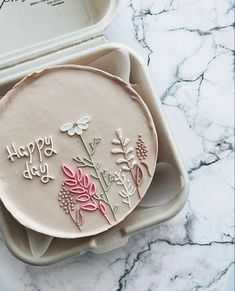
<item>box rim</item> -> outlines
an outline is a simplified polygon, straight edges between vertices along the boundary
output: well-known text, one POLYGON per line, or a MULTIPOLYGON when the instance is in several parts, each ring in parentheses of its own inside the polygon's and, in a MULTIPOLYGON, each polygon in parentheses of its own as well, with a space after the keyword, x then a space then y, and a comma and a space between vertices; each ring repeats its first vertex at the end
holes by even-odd
POLYGON ((26 62, 32 59, 38 58, 45 55, 53 53, 57 51, 62 50, 68 47, 78 45, 98 37, 102 36, 106 28, 108 27, 115 17, 117 13, 122 0, 109 0, 109 4, 108 8, 106 12, 100 20, 94 24, 88 26, 80 29, 74 32, 66 34, 66 35, 53 38, 47 41, 18 50, 14 50, 9 53, 0 55, 0 71, 4 70, 12 66, 14 66, 20 63, 26 62))

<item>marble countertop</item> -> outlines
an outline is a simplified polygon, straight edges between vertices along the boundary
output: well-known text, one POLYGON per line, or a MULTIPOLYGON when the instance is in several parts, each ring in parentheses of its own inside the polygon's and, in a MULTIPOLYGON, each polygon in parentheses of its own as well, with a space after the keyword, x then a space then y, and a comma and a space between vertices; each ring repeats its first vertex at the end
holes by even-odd
POLYGON ((130 0, 124 1, 119 14, 105 33, 108 39, 129 45, 143 57, 148 67, 155 85, 155 89, 161 100, 178 146, 181 152, 190 177, 191 187, 189 199, 183 211, 171 220, 132 237, 127 245, 119 249, 103 255, 86 254, 71 262, 66 262, 53 266, 41 268, 24 265, 15 259, 0 239, 0 291, 73 290, 85 291, 92 290, 102 291, 117 290, 163 291, 167 290, 178 291, 189 290, 232 291, 234 263, 233 256, 234 247, 233 194, 233 146, 233 56, 234 52, 233 41, 233 1, 225 0, 164 0, 158 1, 130 0))

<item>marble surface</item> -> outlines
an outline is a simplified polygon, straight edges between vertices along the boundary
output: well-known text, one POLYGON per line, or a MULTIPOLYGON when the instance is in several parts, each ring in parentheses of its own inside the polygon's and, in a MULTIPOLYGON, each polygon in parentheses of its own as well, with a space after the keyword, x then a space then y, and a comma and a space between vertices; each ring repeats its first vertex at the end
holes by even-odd
POLYGON ((0 241, 0 291, 69 290, 95 290, 99 291, 114 290, 166 291, 201 290, 214 291, 233 290, 234 251, 233 190, 233 147, 233 56, 234 51, 233 42, 233 1, 225 0, 176 0, 146 1, 128 0, 123 3, 119 14, 105 33, 108 39, 129 45, 142 55, 151 73, 157 93, 161 99, 166 114, 188 171, 191 183, 191 189, 189 199, 183 211, 170 221, 134 236, 125 247, 103 255, 87 254, 73 261, 43 268, 27 266, 16 260, 8 251, 2 241, 0 241))

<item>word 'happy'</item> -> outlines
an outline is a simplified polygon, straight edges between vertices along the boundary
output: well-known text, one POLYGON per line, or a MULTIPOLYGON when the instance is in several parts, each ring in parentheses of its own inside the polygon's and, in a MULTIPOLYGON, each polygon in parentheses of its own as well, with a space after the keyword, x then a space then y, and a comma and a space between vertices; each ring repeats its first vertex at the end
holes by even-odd
POLYGON ((6 158, 13 162, 17 159, 21 159, 22 158, 27 157, 28 159, 25 164, 25 169, 23 173, 24 178, 32 180, 35 177, 40 177, 41 183, 48 183, 52 178, 52 180, 55 178, 49 175, 49 168, 47 164, 43 162, 43 157, 48 158, 57 153, 54 147, 53 139, 51 136, 36 139, 34 142, 30 142, 29 144, 17 147, 13 142, 11 147, 5 146, 8 153, 8 157, 6 158), (35 157, 36 153, 38 157, 39 166, 32 165, 35 161, 35 157))

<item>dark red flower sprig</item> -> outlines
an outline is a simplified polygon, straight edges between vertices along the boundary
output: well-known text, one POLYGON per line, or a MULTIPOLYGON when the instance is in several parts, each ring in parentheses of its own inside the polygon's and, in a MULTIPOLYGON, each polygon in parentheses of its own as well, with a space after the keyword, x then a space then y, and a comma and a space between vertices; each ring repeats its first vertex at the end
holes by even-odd
POLYGON ((93 198, 97 191, 96 186, 92 181, 91 183, 89 176, 86 174, 79 168, 74 172, 71 168, 64 164, 63 163, 62 169, 67 178, 65 179, 63 184, 66 185, 70 194, 73 198, 75 205, 79 203, 79 207, 76 210, 76 217, 75 220, 72 213, 75 208, 74 206, 69 212, 75 222, 79 227, 83 223, 83 219, 82 210, 92 212, 98 210, 105 218, 110 225, 111 223, 106 213, 107 209, 105 204, 101 201, 97 201, 93 198))

